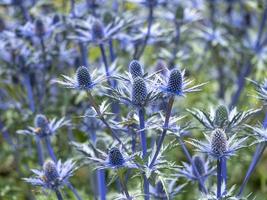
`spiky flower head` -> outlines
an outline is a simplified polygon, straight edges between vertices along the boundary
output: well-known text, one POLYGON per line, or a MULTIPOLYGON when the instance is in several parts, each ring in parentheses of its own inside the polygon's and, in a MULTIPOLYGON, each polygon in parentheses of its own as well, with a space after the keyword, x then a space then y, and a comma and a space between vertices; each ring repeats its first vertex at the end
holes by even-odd
POLYGON ((49 182, 56 182, 59 177, 59 174, 57 170, 56 164, 51 160, 47 160, 44 164, 43 166, 44 176, 45 174, 45 179, 49 182))
POLYGON ((45 115, 39 114, 35 116, 34 123, 35 127, 38 128, 42 129, 46 128, 49 122, 45 115))
POLYGON ((82 66, 78 68, 76 72, 76 76, 78 84, 80 88, 89 88, 92 84, 92 82, 90 74, 87 68, 83 66, 82 66))
POLYGON ((92 38, 95 40, 100 40, 104 38, 104 28, 102 22, 98 20, 95 20, 92 26, 92 38))
POLYGON ((181 93, 182 91, 183 79, 182 75, 180 71, 176 69, 173 69, 170 74, 168 82, 167 89, 169 92, 176 93, 181 93))
POLYGON ((117 147, 114 147, 110 149, 108 155, 110 165, 111 164, 115 166, 119 166, 123 165, 125 161, 123 156, 121 152, 117 147))
POLYGON ((212 132, 211 139, 211 147, 213 154, 218 155, 223 155, 227 150, 227 137, 225 132, 221 129, 216 129, 212 132))
MULTIPOLYGON (((200 176, 203 176, 206 172, 205 168, 205 164, 203 160, 200 156, 197 155, 193 157, 193 162, 200 176)), ((197 176, 195 171, 193 171, 193 173, 196 177, 197 176)))
POLYGON ((143 75, 143 68, 139 61, 135 60, 132 60, 129 65, 129 71, 133 79, 137 77, 142 77, 143 75))
POLYGON ((140 77, 136 77, 133 82, 132 91, 132 101, 134 105, 139 106, 144 106, 147 96, 147 90, 146 85, 144 79, 140 77))
POLYGON ((228 108, 227 110, 226 106, 222 105, 219 105, 216 110, 215 113, 214 124, 217 126, 221 127, 223 126, 226 121, 227 123, 228 117, 228 108))
POLYGON ((43 21, 41 19, 37 19, 35 22, 35 31, 36 35, 40 37, 44 35, 45 33, 45 29, 43 21))

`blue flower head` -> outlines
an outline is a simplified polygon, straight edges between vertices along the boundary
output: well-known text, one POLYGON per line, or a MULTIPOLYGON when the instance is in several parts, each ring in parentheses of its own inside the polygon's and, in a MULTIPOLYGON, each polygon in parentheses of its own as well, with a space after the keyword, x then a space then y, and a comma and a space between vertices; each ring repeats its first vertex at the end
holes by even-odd
MULTIPOLYGON (((200 156, 196 155, 193 157, 193 162, 196 167, 197 170, 200 176, 201 176, 205 175, 206 171, 206 169, 205 164, 203 160, 200 156)), ((197 178, 197 175, 195 171, 193 171, 193 173, 197 178)))
POLYGON ((173 93, 178 95, 182 94, 182 87, 183 81, 183 77, 180 71, 176 69, 173 69, 170 74, 168 82, 167 88, 166 88, 168 92, 173 93))
POLYGON ((43 168, 43 169, 46 181, 51 182, 56 182, 58 180, 59 176, 56 165, 52 160, 48 160, 44 163, 43 168))
POLYGON ((227 138, 226 134, 223 130, 219 129, 217 129, 213 131, 211 135, 211 146, 213 154, 218 155, 223 155, 227 150, 227 138))
POLYGON ((37 19, 35 22, 35 34, 40 37, 44 36, 46 31, 45 30, 44 24, 42 20, 41 19, 37 19))
POLYGON ((137 106, 139 106, 141 107, 145 105, 147 98, 147 90, 146 85, 144 79, 140 77, 136 77, 133 82, 132 91, 132 103, 137 106))
POLYGON ((158 87, 161 91, 162 92, 172 96, 185 96, 187 92, 188 93, 199 91, 202 90, 199 88, 207 83, 205 83, 201 84, 190 87, 189 85, 193 82, 191 80, 187 80, 184 76, 185 72, 185 70, 181 71, 177 69, 172 69, 170 72, 168 69, 169 76, 166 77, 164 73, 160 76, 158 76, 158 87))
POLYGON ((73 77, 62 75, 63 79, 63 81, 59 80, 56 80, 55 82, 62 85, 67 88, 75 89, 80 90, 85 90, 87 91, 92 89, 100 83, 104 81, 106 79, 104 75, 102 74, 98 74, 96 69, 91 74, 87 68, 83 66, 80 66, 76 71, 76 75, 73 77))
POLYGON ((137 77, 143 77, 143 68, 139 61, 135 60, 132 60, 129 65, 129 71, 133 79, 135 79, 137 77))
POLYGON ((76 72, 76 76, 78 85, 80 88, 90 88, 92 84, 91 77, 89 72, 87 68, 83 66, 82 66, 78 68, 76 72))
POLYGON ((203 153, 207 153, 210 156, 215 159, 218 159, 224 157, 229 157, 235 155, 237 151, 238 150, 244 147, 245 147, 244 142, 246 141, 247 137, 236 138, 236 134, 233 134, 230 138, 226 138, 228 137, 223 129, 215 129, 210 135, 204 134, 207 141, 208 142, 204 142, 194 139, 190 142, 189 143, 196 147, 199 151, 203 153))
POLYGON ((45 189, 54 190, 56 190, 62 187, 68 183, 68 179, 73 175, 73 173, 77 168, 76 169, 75 164, 76 163, 71 160, 69 160, 63 163, 60 160, 56 163, 50 160, 48 160, 44 163, 43 168, 43 170, 39 170, 35 169, 31 171, 36 175, 34 177, 30 178, 24 178, 25 181, 35 186, 39 186, 45 189))
POLYGON ((215 113, 214 124, 219 127, 223 127, 223 126, 226 122, 227 124, 228 118, 229 113, 227 108, 225 108, 227 107, 223 105, 219 105, 216 110, 215 113))
POLYGON ((102 25, 101 21, 97 20, 95 20, 92 26, 92 38, 95 40, 100 40, 104 38, 105 34, 103 24, 102 25))
POLYGON ((110 149, 108 154, 109 162, 112 165, 117 166, 121 166, 123 165, 125 161, 122 154, 118 148, 116 147, 114 147, 110 149))
POLYGON ((42 136, 49 135, 50 133, 49 121, 48 120, 45 115, 39 114, 37 115, 36 115, 34 120, 35 132, 36 134, 42 136))

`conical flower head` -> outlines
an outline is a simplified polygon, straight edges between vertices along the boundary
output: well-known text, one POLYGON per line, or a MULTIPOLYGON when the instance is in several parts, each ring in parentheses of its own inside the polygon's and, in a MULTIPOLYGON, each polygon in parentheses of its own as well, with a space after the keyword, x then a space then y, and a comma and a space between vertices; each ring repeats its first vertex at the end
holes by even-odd
POLYGON ((124 159, 122 154, 118 148, 116 147, 114 147, 110 149, 109 152, 108 156, 109 160, 109 163, 115 166, 118 166, 123 165, 124 161, 124 159))
POLYGON ((76 76, 78 84, 79 87, 82 88, 88 88, 90 87, 92 83, 90 74, 87 68, 83 66, 82 66, 78 68, 76 72, 76 76))
POLYGON ((92 28, 92 38, 95 40, 99 40, 104 38, 104 33, 105 35, 104 30, 104 28, 102 23, 98 20, 97 20, 93 23, 92 28))
POLYGON ((183 79, 182 75, 180 71, 176 69, 173 69, 170 74, 167 87, 167 90, 172 93, 181 93, 182 91, 183 79))
MULTIPOLYGON (((194 156, 193 158, 193 162, 200 176, 204 175, 205 173, 205 165, 203 159, 199 156, 194 156)), ((193 173, 196 177, 197 176, 194 170, 193 173)))
POLYGON ((144 106, 147 96, 147 90, 146 85, 144 79, 140 77, 136 77, 133 82, 132 91, 132 101, 134 105, 139 106, 144 106))
POLYGON ((35 116, 34 123, 35 127, 38 128, 44 129, 46 128, 48 124, 48 120, 45 115, 39 114, 35 116))
POLYGON ((132 78, 141 77, 143 76, 143 68, 141 64, 138 62, 140 61, 134 60, 130 62, 129 67, 129 71, 132 76, 132 78))
POLYGON ((50 182, 54 182, 57 181, 58 177, 59 179, 59 176, 56 165, 52 160, 48 160, 44 163, 43 167, 44 173, 46 180, 50 182))
POLYGON ((212 132, 211 139, 211 146, 213 154, 217 155, 221 155, 225 153, 227 149, 227 137, 225 133, 222 129, 216 129, 212 132))
POLYGON ((218 106, 215 112, 215 116, 214 121, 215 125, 220 126, 220 127, 223 126, 224 123, 227 122, 228 118, 228 109, 223 105, 219 105, 221 106, 218 106))
POLYGON ((45 28, 42 20, 41 19, 37 19, 35 23, 35 31, 36 35, 40 37, 44 35, 45 33, 45 28))

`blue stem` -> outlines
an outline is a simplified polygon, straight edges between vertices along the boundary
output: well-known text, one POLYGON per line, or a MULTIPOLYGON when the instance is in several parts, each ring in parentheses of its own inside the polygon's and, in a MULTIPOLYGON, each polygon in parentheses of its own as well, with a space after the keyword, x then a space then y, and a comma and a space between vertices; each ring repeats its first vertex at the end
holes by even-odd
POLYGON ((100 170, 97 170, 98 188, 100 197, 100 200, 106 200, 106 188, 105 175, 105 171, 102 169, 98 169, 100 170))
POLYGON ((43 155, 43 151, 41 142, 39 138, 37 137, 39 136, 34 137, 36 138, 37 151, 38 155, 39 165, 42 166, 43 166, 44 160, 43 155))
POLYGON ((81 57, 81 61, 83 66, 88 67, 88 58, 87 60, 88 55, 88 51, 87 47, 84 43, 80 42, 79 41, 79 45, 81 57))
POLYGON ((221 194, 222 178, 222 170, 221 166, 222 168, 221 162, 221 158, 217 160, 217 198, 219 199, 221 198, 221 194))
POLYGON ((142 55, 147 45, 149 37, 150 37, 152 24, 153 22, 153 13, 154 7, 155 6, 151 5, 149 7, 149 12, 147 21, 148 21, 147 31, 144 41, 140 50, 141 51, 136 51, 133 57, 135 57, 133 58, 139 60, 139 59, 142 55))
MULTIPOLYGON (((145 129, 145 110, 144 108, 140 108, 139 111, 139 127, 141 131, 140 132, 140 137, 142 149, 142 157, 144 160, 147 154, 147 150, 146 137, 144 127, 145 129)), ((144 188, 145 200, 149 200, 149 183, 144 173, 143 177, 144 181, 144 188)))
POLYGON ((146 156, 147 152, 147 148, 146 139, 145 130, 143 130, 145 128, 145 120, 144 118, 145 112, 144 108, 140 108, 142 109, 139 109, 139 118, 140 130, 141 130, 143 131, 140 131, 140 137, 142 149, 142 154, 143 160, 146 156))
POLYGON ((29 105, 31 111, 34 112, 35 110, 35 105, 34 100, 32 87, 30 82, 30 78, 29 74, 24 74, 23 77, 24 77, 24 81, 23 82, 27 92, 28 101, 29 105))
POLYGON ((14 151, 15 149, 15 145, 8 131, 4 129, 6 128, 5 127, 4 125, 0 120, 0 130, 2 133, 3 137, 6 141, 11 147, 14 151))
POLYGON ((199 175, 199 170, 198 172, 196 165, 195 167, 195 163, 194 163, 190 154, 181 137, 178 138, 179 144, 180 144, 185 155, 187 159, 190 163, 194 171, 198 178, 199 185, 201 189, 204 193, 208 193, 207 192, 203 179, 202 180, 200 173, 199 175))
POLYGON ((82 199, 75 188, 74 187, 69 181, 67 185, 68 186, 71 191, 72 191, 75 196, 77 200, 82 200, 82 199))
POLYGON ((58 200, 63 200, 63 197, 61 193, 58 189, 55 189, 55 192, 58 200))
POLYGON ((51 141, 48 135, 46 138, 45 136, 45 141, 48 152, 50 156, 54 162, 57 162, 57 158, 56 157, 53 149, 51 143, 51 141))
POLYGON ((116 58, 116 56, 114 52, 113 44, 113 40, 111 38, 109 41, 109 46, 110 58, 111 62, 115 62, 114 61, 116 58))
MULTIPOLYGON (((224 156, 221 160, 222 170, 222 175, 221 173, 223 181, 225 185, 226 187, 227 186, 227 160, 224 156)), ((227 190, 225 186, 225 188, 224 194, 225 192, 226 194, 227 190)))
MULTIPOLYGON (((255 169, 267 145, 267 142, 262 142, 264 143, 259 143, 256 148, 256 150, 254 154, 248 170, 240 188, 238 195, 239 196, 241 196, 247 183, 249 179, 252 174, 252 173, 255 169)), ((266 114, 263 123, 263 127, 266 128, 267 128, 267 112, 266 114)))
POLYGON ((105 51, 104 46, 101 42, 99 45, 99 46, 101 53, 103 62, 105 67, 105 71, 108 83, 111 88, 112 86, 112 84, 110 80, 110 75, 108 63, 105 51))
POLYGON ((172 107, 174 102, 174 98, 176 97, 172 96, 171 96, 169 100, 166 112, 166 115, 164 124, 162 133, 157 144, 157 148, 155 153, 149 165, 149 168, 152 168, 157 158, 159 153, 165 137, 167 132, 168 124, 169 126, 169 121, 171 113, 172 107))

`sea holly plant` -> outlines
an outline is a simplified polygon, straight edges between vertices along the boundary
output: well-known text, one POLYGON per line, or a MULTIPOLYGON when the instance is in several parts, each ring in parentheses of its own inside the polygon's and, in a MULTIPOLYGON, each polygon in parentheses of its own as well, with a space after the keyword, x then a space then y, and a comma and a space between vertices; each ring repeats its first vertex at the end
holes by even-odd
MULTIPOLYGON (((72 187, 74 187, 70 184, 69 179, 77 168, 72 160, 69 160, 63 163, 62 163, 60 159, 59 161, 55 163, 55 162, 51 160, 47 160, 43 165, 43 169, 41 170, 33 169, 34 176, 30 178, 24 178, 24 181, 28 182, 34 186, 36 186, 40 187, 45 190, 49 190, 54 191, 56 195, 58 200, 63 200, 63 196, 60 190, 65 186, 72 187)), ((76 199, 80 200, 79 198, 76 199)))
POLYGON ((217 128, 219 128, 224 129, 227 133, 232 134, 239 130, 244 128, 243 126, 245 123, 247 121, 256 113, 260 111, 262 109, 250 109, 246 111, 237 111, 236 107, 230 110, 224 105, 220 105, 216 107, 218 108, 211 108, 209 113, 206 112, 195 108, 196 109, 188 109, 188 112, 190 112, 194 118, 195 118, 203 125, 206 130, 212 131, 217 128))
MULTIPOLYGON (((197 170, 203 181, 203 184, 205 184, 205 182, 209 176, 211 176, 215 174, 215 167, 212 167, 210 161, 207 159, 202 158, 202 156, 196 155, 192 157, 192 159, 195 166, 197 170)), ((177 176, 179 177, 183 177, 188 180, 191 181, 195 182, 197 181, 198 183, 199 178, 197 174, 191 164, 184 162, 183 161, 183 166, 182 168, 178 168, 177 172, 177 176)), ((199 186, 200 192, 202 189, 200 183, 199 186)))
MULTIPOLYGON (((255 142, 252 144, 258 143, 256 149, 249 167, 246 173, 246 175, 243 181, 239 191, 238 196, 242 196, 245 187, 248 182, 249 179, 256 167, 262 155, 266 148, 266 138, 267 118, 267 114, 266 112, 265 117, 262 126, 255 127, 253 126, 246 125, 253 133, 253 137, 255 138, 255 142)), ((255 81, 251 80, 249 81, 254 85, 256 92, 256 98, 262 100, 264 104, 265 104, 267 100, 266 91, 266 82, 267 84, 266 78, 263 83, 259 83, 255 81)))
POLYGON ((44 141, 45 143, 50 156, 53 160, 55 162, 57 161, 56 156, 52 147, 51 142, 51 137, 56 133, 58 129, 64 126, 68 126, 70 125, 70 121, 69 120, 65 120, 65 118, 61 118, 60 120, 56 120, 56 118, 55 118, 50 121, 49 121, 45 115, 39 114, 35 116, 34 123, 34 127, 28 127, 27 129, 23 130, 18 130, 17 132, 18 134, 29 135, 35 137, 36 141, 37 149, 39 160, 40 165, 43 165, 43 152, 41 142, 44 141))
POLYGON ((74 146, 77 150, 78 151, 82 153, 84 157, 83 162, 90 164, 94 164, 96 169, 114 169, 116 172, 116 177, 118 177, 122 190, 123 199, 127 199, 128 200, 132 199, 132 198, 128 191, 124 176, 125 170, 126 169, 135 169, 139 167, 134 161, 136 154, 134 154, 130 156, 126 154, 122 153, 122 149, 114 146, 109 149, 107 153, 93 146, 89 147, 87 144, 83 144, 73 143, 74 146))
POLYGON ((223 160, 228 159, 232 156, 235 155, 238 150, 245 147, 245 142, 247 138, 248 137, 238 138, 234 133, 234 135, 228 138, 226 134, 228 134, 222 129, 216 129, 210 134, 203 133, 206 139, 205 143, 196 139, 192 139, 189 143, 196 147, 198 151, 206 154, 212 159, 217 161, 217 198, 221 198, 221 197, 224 192, 225 191, 221 191, 222 184, 226 184, 226 183, 223 179, 225 173, 226 175, 226 171, 222 171, 227 169, 223 167, 223 160))

